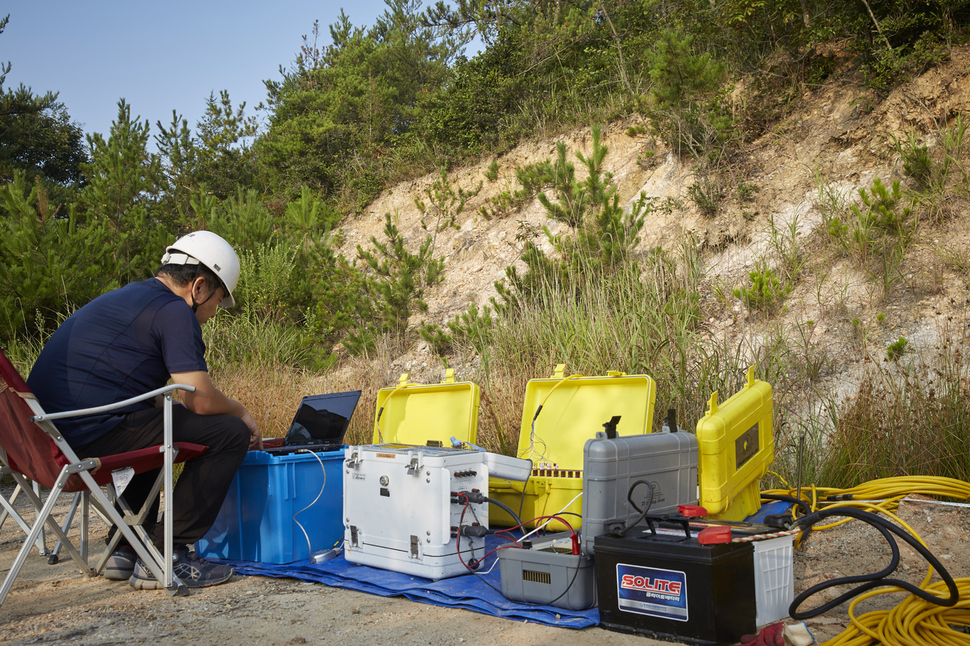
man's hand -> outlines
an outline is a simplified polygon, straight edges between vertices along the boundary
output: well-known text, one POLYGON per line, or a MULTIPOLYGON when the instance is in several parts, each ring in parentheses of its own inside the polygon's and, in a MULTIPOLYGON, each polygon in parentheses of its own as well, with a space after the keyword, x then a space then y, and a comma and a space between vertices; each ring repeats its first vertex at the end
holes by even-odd
POLYGON ((251 438, 250 443, 250 450, 262 450, 263 448, 262 436, 253 418, 248 411, 241 418, 246 424, 250 431, 251 438))

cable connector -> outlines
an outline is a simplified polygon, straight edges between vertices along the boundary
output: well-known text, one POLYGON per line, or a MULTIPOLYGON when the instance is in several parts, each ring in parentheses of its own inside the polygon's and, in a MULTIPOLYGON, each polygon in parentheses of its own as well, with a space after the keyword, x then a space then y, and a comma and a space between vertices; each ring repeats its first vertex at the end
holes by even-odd
POLYGON ((460 535, 466 537, 472 537, 481 538, 486 536, 488 532, 486 527, 479 525, 462 525, 460 528, 460 535))
POLYGON ((340 555, 344 549, 339 547, 338 548, 334 548, 313 554, 310 561, 315 564, 323 563, 333 559, 340 555))
POLYGON ((457 492, 451 492, 451 497, 464 498, 470 503, 482 503, 486 502, 486 496, 479 491, 461 491, 457 492))

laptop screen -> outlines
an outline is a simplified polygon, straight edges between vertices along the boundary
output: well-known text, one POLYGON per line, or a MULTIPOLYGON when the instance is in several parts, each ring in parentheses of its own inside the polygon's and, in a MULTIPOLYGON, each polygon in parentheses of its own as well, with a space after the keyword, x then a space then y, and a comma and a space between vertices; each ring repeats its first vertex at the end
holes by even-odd
POLYGON ((304 397, 286 435, 283 446, 295 446, 311 444, 328 444, 339 445, 343 439, 361 394, 360 390, 339 393, 316 395, 304 397))

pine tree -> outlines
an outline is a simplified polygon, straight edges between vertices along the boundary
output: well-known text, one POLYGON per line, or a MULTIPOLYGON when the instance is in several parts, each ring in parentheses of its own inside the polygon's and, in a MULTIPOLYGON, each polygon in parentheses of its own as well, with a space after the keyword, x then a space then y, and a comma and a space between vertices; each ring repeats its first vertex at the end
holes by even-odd
POLYGON ((23 171, 17 170, 12 182, 0 187, 0 253, 6 260, 0 264, 0 308, 4 341, 21 334, 29 335, 53 328, 59 319, 105 291, 117 286, 122 261, 111 251, 114 246, 113 231, 106 221, 82 223, 73 209, 63 212, 60 205, 50 203, 41 177, 37 177, 31 182, 23 171))
POLYGON ((117 120, 113 122, 108 140, 98 133, 88 136, 92 162, 81 166, 88 183, 80 197, 84 216, 88 222, 97 223, 103 222, 110 226, 116 237, 116 252, 126 261, 125 279, 130 280, 144 279, 154 273, 161 249, 173 239, 173 225, 158 218, 156 205, 161 175, 161 164, 158 155, 148 152, 149 123, 132 120, 130 108, 125 101, 120 100, 117 120))

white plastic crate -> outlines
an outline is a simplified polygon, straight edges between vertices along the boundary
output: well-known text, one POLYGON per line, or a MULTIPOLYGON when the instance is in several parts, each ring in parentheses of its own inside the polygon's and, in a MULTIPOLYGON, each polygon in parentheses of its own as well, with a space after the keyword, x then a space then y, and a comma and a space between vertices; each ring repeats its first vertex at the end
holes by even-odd
POLYGON ((754 542, 755 591, 757 603, 756 622, 757 626, 763 626, 789 617, 789 608, 794 596, 793 563, 793 536, 790 535, 754 542))

